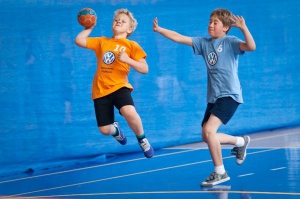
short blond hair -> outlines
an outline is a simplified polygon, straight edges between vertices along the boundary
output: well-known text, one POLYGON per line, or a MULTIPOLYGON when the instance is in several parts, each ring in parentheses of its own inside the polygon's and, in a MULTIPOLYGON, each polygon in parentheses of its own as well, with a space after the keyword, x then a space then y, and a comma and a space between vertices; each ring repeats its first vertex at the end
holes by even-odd
POLYGON ((131 34, 127 35, 129 36, 134 32, 138 24, 137 20, 134 18, 133 13, 128 10, 129 9, 122 8, 117 10, 114 13, 114 18, 115 18, 120 14, 125 14, 130 18, 130 22, 132 30, 131 34))

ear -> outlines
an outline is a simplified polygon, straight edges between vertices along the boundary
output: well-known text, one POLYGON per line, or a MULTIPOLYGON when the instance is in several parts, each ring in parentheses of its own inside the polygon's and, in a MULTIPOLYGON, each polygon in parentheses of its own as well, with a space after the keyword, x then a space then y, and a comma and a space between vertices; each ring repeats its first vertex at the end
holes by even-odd
POLYGON ((228 32, 228 31, 230 27, 228 26, 224 26, 223 29, 224 32, 228 32))
POLYGON ((127 34, 131 34, 133 32, 133 28, 130 28, 127 30, 127 34))

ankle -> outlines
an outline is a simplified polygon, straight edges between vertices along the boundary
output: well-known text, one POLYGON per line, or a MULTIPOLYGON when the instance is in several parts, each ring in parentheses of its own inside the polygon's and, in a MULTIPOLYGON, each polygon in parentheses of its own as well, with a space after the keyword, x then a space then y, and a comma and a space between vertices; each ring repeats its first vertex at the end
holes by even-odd
POLYGON ((243 137, 236 137, 237 139, 237 141, 235 145, 236 147, 240 147, 244 145, 245 143, 245 141, 243 137))
POLYGON ((142 135, 136 136, 136 137, 138 141, 139 142, 140 142, 145 138, 145 134, 143 133, 142 135))
POLYGON ((214 167, 214 171, 218 174, 224 174, 226 172, 225 169, 224 165, 219 165, 221 166, 216 166, 214 167))

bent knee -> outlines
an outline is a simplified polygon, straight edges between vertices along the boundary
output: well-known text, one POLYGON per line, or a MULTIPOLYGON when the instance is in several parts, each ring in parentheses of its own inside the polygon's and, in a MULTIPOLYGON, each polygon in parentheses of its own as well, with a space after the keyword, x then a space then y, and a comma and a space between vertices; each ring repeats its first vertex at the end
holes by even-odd
POLYGON ((212 134, 213 133, 209 128, 205 128, 205 126, 202 130, 202 140, 203 138, 204 142, 207 142, 212 134))
POLYGON ((120 110, 121 113, 124 118, 126 118, 127 122, 129 119, 129 121, 136 120, 138 117, 139 119, 139 116, 134 106, 128 105, 123 107, 120 110))
POLYGON ((101 134, 105 135, 109 136, 107 135, 112 135, 113 134, 113 130, 111 130, 115 127, 112 128, 112 125, 108 125, 104 126, 98 127, 101 134))

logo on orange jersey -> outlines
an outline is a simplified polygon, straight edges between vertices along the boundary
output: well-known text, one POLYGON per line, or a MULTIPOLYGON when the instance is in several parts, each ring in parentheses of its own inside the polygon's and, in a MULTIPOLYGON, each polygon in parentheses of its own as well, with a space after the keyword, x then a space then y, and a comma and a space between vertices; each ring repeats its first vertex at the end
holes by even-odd
POLYGON ((115 59, 115 54, 113 52, 109 51, 105 53, 103 57, 103 62, 108 65, 112 64, 115 60, 116 58, 115 59))

